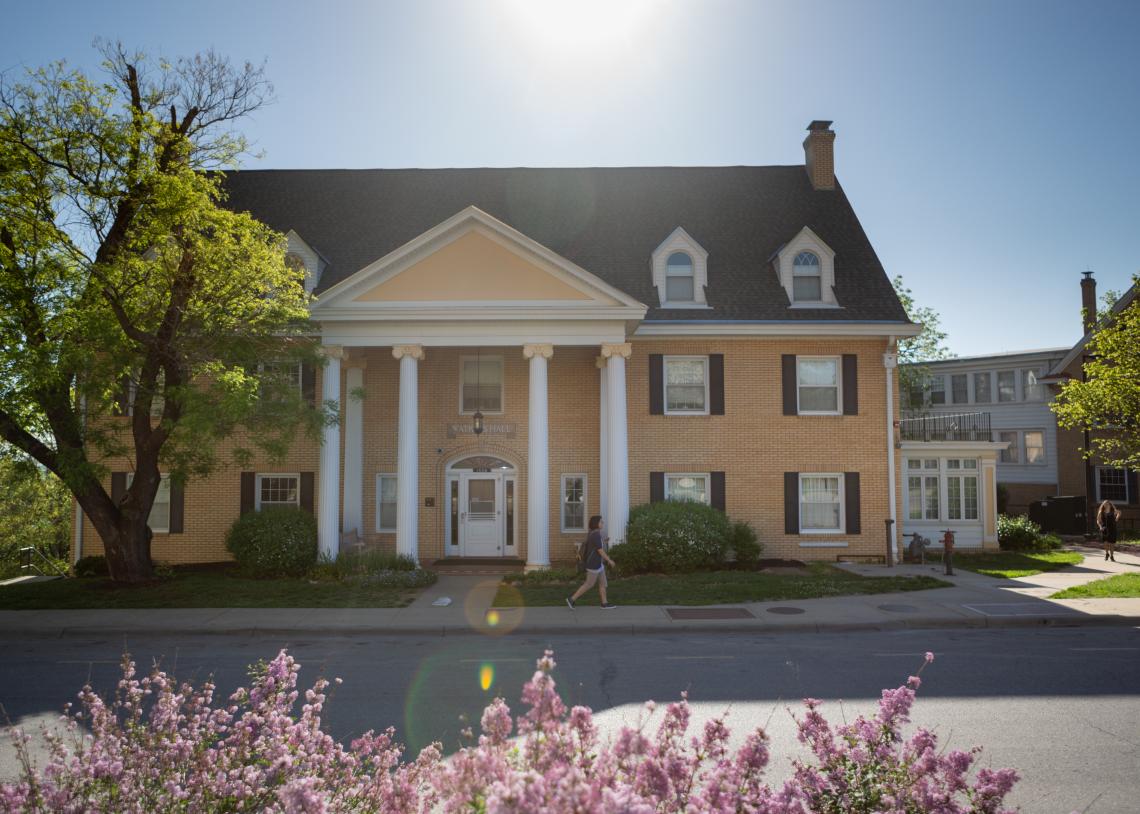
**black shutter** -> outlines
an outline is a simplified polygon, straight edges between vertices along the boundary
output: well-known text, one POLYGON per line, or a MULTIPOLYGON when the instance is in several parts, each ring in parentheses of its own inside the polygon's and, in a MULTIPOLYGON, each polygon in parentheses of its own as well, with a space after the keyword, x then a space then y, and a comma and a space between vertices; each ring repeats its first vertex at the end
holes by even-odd
POLYGON ((723 512, 727 511, 726 510, 725 479, 725 472, 710 472, 711 480, 710 488, 711 494, 711 506, 723 512))
POLYGON ((662 415, 664 411, 664 393, 663 358, 662 354, 649 354, 649 361, 650 415, 662 415))
POLYGON ((784 472, 784 494, 785 534, 799 534, 799 520, 798 516, 799 504, 799 474, 795 472, 784 472))
POLYGON ((861 534, 860 482, 860 474, 856 472, 846 472, 845 477, 845 498, 846 534, 861 534))
POLYGON ((785 354, 781 357, 783 404, 783 415, 796 415, 798 411, 796 381, 796 356, 792 354, 785 354))
POLYGON ((302 381, 302 398, 314 406, 317 406, 315 367, 313 365, 306 363, 302 365, 301 377, 302 381))
POLYGON ((255 492, 256 476, 255 472, 242 472, 240 483, 240 513, 244 514, 255 510, 255 492))
POLYGON ((169 534, 179 534, 183 533, 184 527, 184 484, 178 483, 171 477, 170 491, 169 534))
POLYGON ((650 472, 650 502, 661 502, 665 500, 664 487, 664 472, 650 472))
POLYGON ((842 369, 843 415, 858 415, 857 355, 853 354, 843 354, 842 359, 842 369))
POLYGON ((1132 505, 1140 505, 1140 493, 1138 493, 1138 474, 1137 470, 1131 469, 1126 471, 1128 496, 1128 503, 1132 505))
POLYGON ((300 472, 300 507, 305 511, 311 514, 314 514, 314 472, 300 472))
POLYGON ((126 478, 127 472, 112 472, 111 477, 111 498, 113 503, 118 506, 123 498, 127 489, 126 478))
POLYGON ((724 354, 711 354, 708 358, 710 405, 710 415, 725 415, 724 378, 724 354))

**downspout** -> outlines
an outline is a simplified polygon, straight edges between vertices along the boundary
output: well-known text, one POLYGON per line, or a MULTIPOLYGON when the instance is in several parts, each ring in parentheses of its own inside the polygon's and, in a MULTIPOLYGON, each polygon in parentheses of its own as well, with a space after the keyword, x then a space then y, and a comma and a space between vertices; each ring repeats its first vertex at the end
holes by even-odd
POLYGON ((888 471, 888 497, 889 515, 891 522, 892 536, 887 565, 891 567, 895 563, 898 534, 896 503, 896 478, 894 432, 894 413, 893 372, 897 365, 897 355, 894 350, 895 346, 895 336, 891 335, 888 341, 888 348, 882 357, 886 374, 886 428, 888 471))

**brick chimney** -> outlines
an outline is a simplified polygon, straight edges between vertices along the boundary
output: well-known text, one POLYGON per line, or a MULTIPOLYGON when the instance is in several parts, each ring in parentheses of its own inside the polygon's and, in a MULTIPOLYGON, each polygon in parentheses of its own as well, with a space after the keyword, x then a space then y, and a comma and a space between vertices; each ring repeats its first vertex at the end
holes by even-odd
POLYGON ((815 120, 808 125, 808 134, 803 143, 805 154, 805 167, 814 190, 835 190, 834 143, 836 133, 830 129, 832 121, 815 120))
POLYGON ((1082 272, 1081 289, 1083 327, 1085 335, 1090 333, 1095 325, 1096 321, 1096 282, 1091 271, 1082 272))

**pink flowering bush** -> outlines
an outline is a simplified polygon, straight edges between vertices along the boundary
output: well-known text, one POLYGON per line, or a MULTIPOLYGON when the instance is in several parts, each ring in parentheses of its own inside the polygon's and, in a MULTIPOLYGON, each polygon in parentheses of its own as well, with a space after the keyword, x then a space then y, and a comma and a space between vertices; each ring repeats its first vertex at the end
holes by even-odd
POLYGON ((765 732, 756 729, 735 751, 728 746, 730 733, 722 717, 707 723, 699 734, 690 734, 690 710, 686 698, 666 706, 652 732, 656 706, 649 701, 639 727, 624 727, 614 739, 601 739, 588 707, 566 707, 555 689, 553 656, 548 650, 522 694, 528 711, 515 718, 501 698, 484 709, 479 739, 445 760, 435 744, 407 763, 391 729, 379 735, 370 732, 345 747, 321 731, 321 719, 328 683, 322 679, 306 692, 298 715, 297 664, 283 650, 251 683, 215 707, 213 685, 177 685, 159 670, 140 680, 128 659, 115 698, 107 704, 87 686, 79 695, 81 712, 65 715, 66 735, 45 734, 51 758, 40 770, 31 764, 27 735, 15 733, 24 769, 20 782, 0 786, 0 810, 7 812, 378 812, 621 812, 632 814, 671 812, 749 812, 756 814, 806 814, 810 812, 935 812, 939 814, 997 814, 1018 776, 1011 769, 970 771, 979 750, 938 752, 935 735, 921 728, 906 740, 901 734, 920 682, 916 675, 900 688, 883 691, 877 715, 835 728, 824 719, 814 698, 805 700, 806 714, 797 721, 800 740, 811 750, 811 762, 795 761, 793 778, 776 789, 762 780, 770 757, 765 732))

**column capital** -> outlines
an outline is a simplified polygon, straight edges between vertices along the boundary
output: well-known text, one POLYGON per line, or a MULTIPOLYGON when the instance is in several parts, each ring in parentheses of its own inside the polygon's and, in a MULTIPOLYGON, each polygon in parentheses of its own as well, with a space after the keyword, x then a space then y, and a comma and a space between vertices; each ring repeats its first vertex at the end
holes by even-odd
POLYGON ((607 366, 608 362, 608 358, 604 356, 600 356, 595 357, 595 363, 597 368, 604 370, 607 366))
POLYGON ((545 343, 537 343, 535 344, 527 344, 523 345, 523 352, 524 358, 529 359, 536 357, 540 357, 546 359, 552 358, 554 350, 553 344, 545 343))
POLYGON ((343 346, 337 345, 320 345, 320 351, 321 355, 329 359, 333 359, 342 360, 347 358, 347 351, 343 346))
POLYGON ((601 345, 601 355, 606 358, 615 357, 619 357, 627 359, 631 356, 632 348, 631 343, 606 343, 601 345))
POLYGON ((424 359, 425 355, 423 346, 419 344, 403 344, 393 346, 392 351, 393 357, 398 360, 406 356, 418 361, 424 359))

